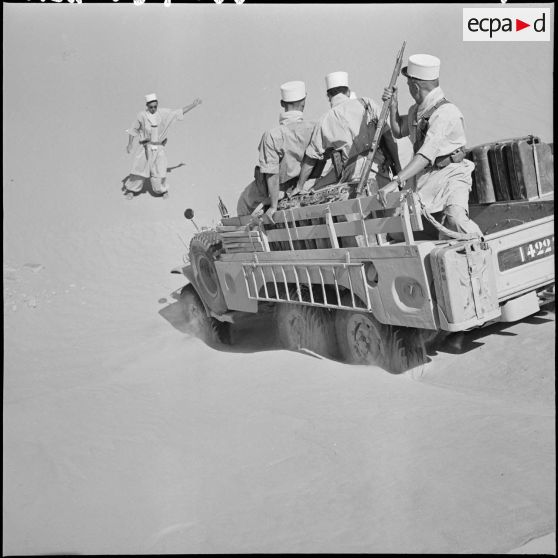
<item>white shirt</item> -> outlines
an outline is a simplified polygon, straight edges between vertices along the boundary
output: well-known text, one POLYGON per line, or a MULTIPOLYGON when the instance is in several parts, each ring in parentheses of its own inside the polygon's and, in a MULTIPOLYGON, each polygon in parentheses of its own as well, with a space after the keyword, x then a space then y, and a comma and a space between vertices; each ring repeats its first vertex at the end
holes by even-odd
POLYGON ((176 120, 183 120, 184 115, 182 109, 178 109, 174 110, 166 108, 160 108, 153 114, 146 110, 139 113, 135 120, 127 131, 131 136, 138 136, 139 141, 163 141, 167 136, 170 125, 176 120))
POLYGON ((299 176, 303 157, 315 124, 314 122, 304 120, 302 111, 287 111, 280 114, 280 125, 263 134, 259 146, 259 164, 261 172, 267 174, 279 174, 281 184, 291 179, 299 176))
MULTIPOLYGON (((437 157, 448 155, 457 149, 466 145, 463 116, 459 109, 452 103, 447 103, 437 108, 429 119, 428 128, 423 144, 417 153, 422 155, 432 163, 437 157)), ((436 87, 428 94, 420 105, 415 104, 410 107, 408 115, 409 138, 415 144, 417 136, 417 120, 445 96, 440 87, 436 87)))
POLYGON ((340 92, 331 99, 331 109, 323 115, 313 132, 311 140, 306 152, 307 156, 314 159, 323 159, 324 154, 327 149, 341 150, 343 162, 352 157, 364 152, 370 148, 376 128, 373 122, 378 120, 381 112, 377 104, 370 98, 362 98, 369 104, 371 111, 365 119, 365 110, 363 104, 357 99, 351 99, 340 92))

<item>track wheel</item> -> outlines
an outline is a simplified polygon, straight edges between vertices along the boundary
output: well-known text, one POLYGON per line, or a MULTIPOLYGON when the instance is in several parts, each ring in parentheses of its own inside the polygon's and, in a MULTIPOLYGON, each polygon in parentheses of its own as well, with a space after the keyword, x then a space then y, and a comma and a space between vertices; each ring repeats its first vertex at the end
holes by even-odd
POLYGON ((327 309, 292 303, 277 303, 276 308, 276 321, 279 339, 282 346, 287 349, 292 350, 306 349, 323 356, 329 357, 335 355, 335 336, 333 324, 333 313, 327 309))
POLYGON ((202 231, 194 236, 190 242, 189 253, 189 257, 195 276, 200 295, 208 307, 217 314, 222 314, 227 311, 227 306, 225 300, 216 271, 215 262, 222 252, 222 243, 218 234, 214 231, 202 231))
POLYGON ((180 298, 188 329, 192 334, 201 339, 210 346, 215 346, 221 344, 231 344, 231 324, 227 322, 222 322, 212 317, 208 316, 200 298, 191 285, 188 285, 182 289, 180 298))
POLYGON ((374 364, 385 367, 388 360, 387 345, 387 340, 389 332, 388 326, 382 324, 370 313, 339 309, 335 313, 335 327, 340 356, 346 362, 354 364, 374 364))

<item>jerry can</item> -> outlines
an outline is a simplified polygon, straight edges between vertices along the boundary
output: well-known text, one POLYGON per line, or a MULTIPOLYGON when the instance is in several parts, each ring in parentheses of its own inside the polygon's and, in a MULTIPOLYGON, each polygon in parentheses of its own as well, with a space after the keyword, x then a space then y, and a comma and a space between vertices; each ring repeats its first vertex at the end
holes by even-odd
POLYGON ((554 191, 554 174, 553 151, 553 144, 542 143, 535 145, 535 153, 536 155, 540 181, 541 195, 545 195, 554 191))
POLYGON ((510 183, 512 199, 517 200, 526 200, 538 196, 537 179, 537 171, 535 163, 535 151, 538 147, 539 143, 539 138, 531 138, 527 139, 519 139, 509 144, 505 147, 506 157, 509 170, 510 183))
POLYGON ((509 201, 511 198, 509 178, 507 163, 504 153, 505 143, 498 143, 489 148, 488 154, 491 170, 491 174, 494 187, 495 196, 497 201, 509 201))
POLYGON ((487 243, 479 241, 473 241, 435 248, 430 254, 430 260, 434 283, 437 310, 441 329, 448 331, 460 331, 483 324, 488 321, 498 319, 501 313, 498 300, 493 257, 492 252, 487 243))
POLYGON ((490 169, 488 154, 490 148, 490 144, 475 147, 470 150, 473 162, 475 163, 475 168, 473 174, 473 191, 474 189, 473 203, 493 203, 496 199, 490 169))

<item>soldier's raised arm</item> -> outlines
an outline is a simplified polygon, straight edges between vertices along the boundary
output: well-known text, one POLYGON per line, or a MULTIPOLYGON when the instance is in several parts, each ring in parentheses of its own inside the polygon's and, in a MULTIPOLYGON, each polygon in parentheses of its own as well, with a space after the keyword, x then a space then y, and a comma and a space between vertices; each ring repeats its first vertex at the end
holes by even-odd
POLYGON ((189 105, 182 107, 183 115, 185 114, 203 102, 202 101, 200 98, 197 98, 189 105))
POLYGON ((382 101, 392 100, 390 107, 390 124, 392 131, 394 137, 398 139, 409 135, 408 119, 408 115, 400 115, 398 108, 398 100, 397 87, 393 87, 393 89, 386 87, 382 96, 382 101))

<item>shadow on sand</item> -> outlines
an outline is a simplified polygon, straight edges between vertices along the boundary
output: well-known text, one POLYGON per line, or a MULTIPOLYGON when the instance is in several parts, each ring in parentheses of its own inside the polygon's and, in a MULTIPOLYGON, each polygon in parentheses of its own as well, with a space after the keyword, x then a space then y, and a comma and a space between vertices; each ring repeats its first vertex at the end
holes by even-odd
MULTIPOLYGON (((485 344, 481 341, 485 338, 492 335, 509 336, 516 336, 517 334, 507 330, 518 322, 498 322, 488 326, 464 332, 446 333, 438 336, 436 340, 428 346, 428 356, 434 356, 438 353, 459 354, 463 354, 479 348, 485 344)), ((541 307, 539 312, 520 321, 534 325, 539 325, 555 320, 546 316, 555 312, 555 304, 552 302, 541 307)))
MULTIPOLYGON (((267 310, 256 315, 248 315, 239 319, 231 326, 231 344, 215 343, 209 344, 214 348, 221 351, 235 353, 251 353, 283 349, 276 335, 273 317, 273 313, 267 310)), ((179 290, 172 293, 168 299, 161 299, 159 303, 169 303, 158 312, 167 322, 180 332, 191 335, 196 335, 186 320, 179 299, 179 290), (171 303, 169 299, 173 299, 171 303)))
MULTIPOLYGON (((217 350, 234 353, 252 353, 284 349, 278 338, 274 321, 274 315, 271 307, 264 307, 264 311, 255 315, 246 315, 231 325, 231 344, 217 343, 206 343, 217 350)), ((464 354, 477 349, 484 345, 483 339, 491 335, 514 336, 518 334, 508 331, 516 322, 506 323, 500 322, 485 327, 463 332, 449 333, 443 332, 427 344, 427 352, 425 364, 432 361, 438 353, 459 354, 464 354)), ((193 336, 197 336, 185 319, 179 298, 180 289, 171 294, 169 298, 160 299, 159 303, 167 305, 160 310, 159 314, 178 331, 193 336)), ((555 312, 554 302, 543 306, 538 313, 522 320, 527 323, 535 325, 543 324, 554 320, 548 315, 555 312)), ((314 357, 340 361, 334 355, 319 355, 303 349, 298 351, 314 357)))

